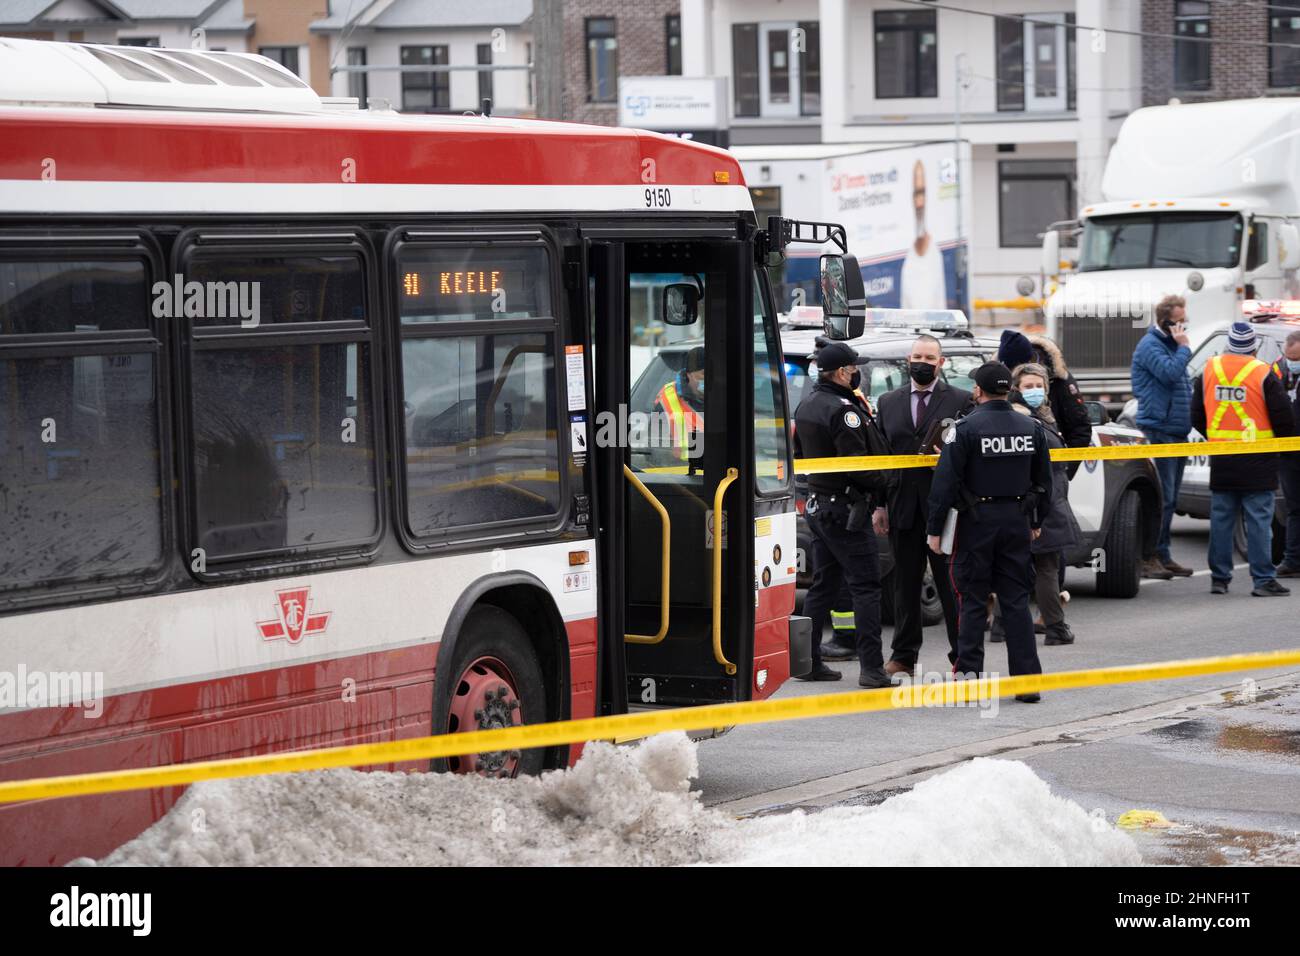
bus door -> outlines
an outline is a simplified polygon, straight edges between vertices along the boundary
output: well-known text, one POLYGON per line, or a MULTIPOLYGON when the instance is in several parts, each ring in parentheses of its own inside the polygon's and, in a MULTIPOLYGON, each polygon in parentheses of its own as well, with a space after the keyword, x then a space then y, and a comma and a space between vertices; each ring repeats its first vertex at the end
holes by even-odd
POLYGON ((753 504, 753 251, 740 240, 666 239, 591 241, 588 245, 595 399, 591 408, 591 442, 596 470, 596 495, 603 707, 614 712, 637 706, 675 706, 747 699, 754 656, 753 504))

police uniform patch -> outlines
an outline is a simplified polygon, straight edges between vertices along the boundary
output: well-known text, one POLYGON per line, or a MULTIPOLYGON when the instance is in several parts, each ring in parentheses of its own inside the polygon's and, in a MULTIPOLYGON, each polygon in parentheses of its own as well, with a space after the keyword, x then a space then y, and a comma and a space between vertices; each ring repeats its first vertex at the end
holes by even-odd
POLYGON ((861 420, 858 414, 853 411, 847 411, 844 416, 843 420, 846 426, 852 428, 858 428, 861 424, 861 420))

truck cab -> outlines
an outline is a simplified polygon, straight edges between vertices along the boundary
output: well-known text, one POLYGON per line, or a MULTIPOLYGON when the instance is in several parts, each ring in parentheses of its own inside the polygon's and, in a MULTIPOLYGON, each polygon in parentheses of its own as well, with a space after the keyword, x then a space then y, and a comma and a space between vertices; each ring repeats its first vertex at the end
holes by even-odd
POLYGON ((1047 333, 1061 345, 1084 392, 1125 391, 1133 348, 1150 324, 1155 303, 1168 294, 1184 297, 1193 349, 1219 324, 1237 315, 1244 300, 1294 298, 1300 291, 1295 272, 1300 265, 1300 152, 1300 97, 1148 107, 1127 117, 1107 162, 1101 190, 1106 200, 1084 206, 1076 222, 1048 227, 1042 249, 1047 333), (1063 269, 1062 235, 1075 249, 1068 268, 1063 269))

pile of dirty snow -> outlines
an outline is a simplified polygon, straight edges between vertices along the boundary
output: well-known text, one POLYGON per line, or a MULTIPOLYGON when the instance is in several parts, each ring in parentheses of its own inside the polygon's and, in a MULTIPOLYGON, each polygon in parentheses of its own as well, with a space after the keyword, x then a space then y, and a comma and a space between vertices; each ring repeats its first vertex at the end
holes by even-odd
POLYGON ((703 807, 688 783, 698 772, 695 745, 683 734, 665 734, 632 748, 592 743, 574 768, 514 782, 459 775, 370 773, 342 770, 208 782, 195 784, 160 822, 99 862, 103 865, 436 866, 467 865, 1130 865, 1141 861, 1128 837, 1087 815, 1078 805, 1058 797, 1023 763, 980 759, 930 779, 876 807, 841 808, 743 820, 703 807))

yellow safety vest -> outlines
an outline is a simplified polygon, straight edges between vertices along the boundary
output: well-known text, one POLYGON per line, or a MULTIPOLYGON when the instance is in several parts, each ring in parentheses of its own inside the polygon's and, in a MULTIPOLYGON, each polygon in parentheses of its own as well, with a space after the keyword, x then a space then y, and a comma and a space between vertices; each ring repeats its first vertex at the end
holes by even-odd
POLYGON ((703 433, 703 417, 689 405, 683 401, 676 388, 675 382, 669 382, 662 387, 655 400, 669 415, 673 443, 679 457, 684 460, 688 458, 690 446, 688 432, 693 431, 699 433, 703 433))
POLYGON ((1228 353, 1211 358, 1203 378, 1203 398, 1207 424, 1207 441, 1255 441, 1274 437, 1264 394, 1264 383, 1271 370, 1265 363, 1251 356, 1228 353))

